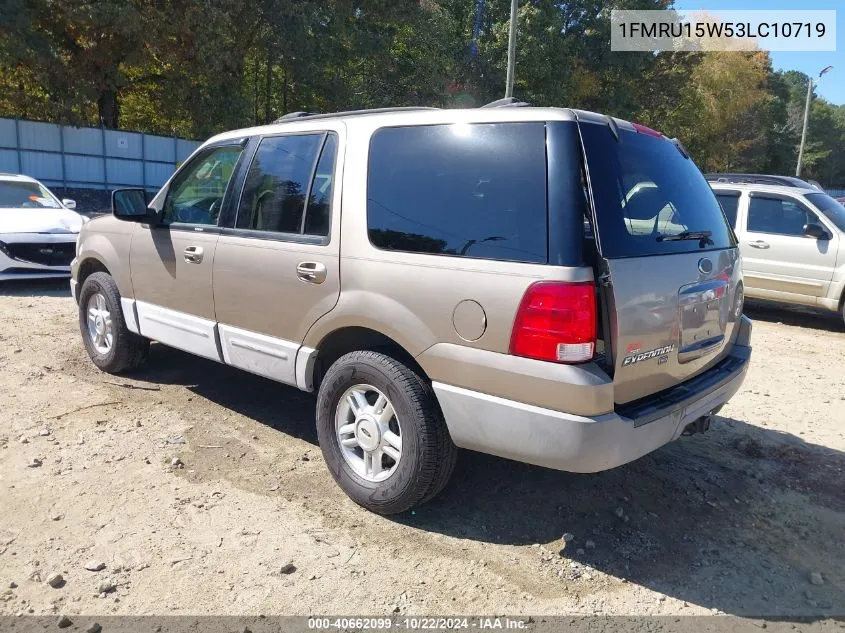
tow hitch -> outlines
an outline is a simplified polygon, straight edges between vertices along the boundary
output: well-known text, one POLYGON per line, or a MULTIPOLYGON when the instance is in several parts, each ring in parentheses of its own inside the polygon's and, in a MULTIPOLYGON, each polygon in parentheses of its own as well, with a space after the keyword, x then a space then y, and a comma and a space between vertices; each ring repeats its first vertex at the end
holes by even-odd
POLYGON ((710 427, 711 415, 707 415, 701 417, 687 425, 684 429, 682 433, 683 436, 690 436, 699 433, 703 433, 709 430, 710 427))

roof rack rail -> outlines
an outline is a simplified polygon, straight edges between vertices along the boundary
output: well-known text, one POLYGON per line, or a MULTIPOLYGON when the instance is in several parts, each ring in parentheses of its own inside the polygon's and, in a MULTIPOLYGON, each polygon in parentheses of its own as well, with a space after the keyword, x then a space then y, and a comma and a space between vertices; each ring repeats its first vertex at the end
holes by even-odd
POLYGON ((505 98, 499 99, 481 106, 481 108, 515 107, 527 107, 531 105, 528 103, 516 100, 514 97, 507 97, 505 98))
POLYGON ((410 111, 438 110, 440 108, 420 106, 404 106, 400 107, 390 107, 369 109, 337 112, 333 113, 320 113, 292 112, 284 115, 273 122, 278 123, 299 119, 323 119, 384 113, 410 111))
POLYGON ((294 112, 287 113, 273 121, 276 123, 288 120, 300 118, 313 115, 307 112, 303 111, 298 111, 294 112))

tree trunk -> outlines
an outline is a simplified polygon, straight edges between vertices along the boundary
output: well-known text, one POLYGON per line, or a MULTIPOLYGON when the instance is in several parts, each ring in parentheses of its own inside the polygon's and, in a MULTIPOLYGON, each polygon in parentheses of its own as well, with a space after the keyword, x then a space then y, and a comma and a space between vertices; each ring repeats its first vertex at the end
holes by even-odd
POLYGON ((270 49, 268 45, 266 52, 265 84, 265 92, 264 96, 265 100, 264 105, 264 123, 269 124, 272 118, 271 111, 272 67, 272 59, 270 49))
POLYGON ((112 88, 107 88, 102 91, 98 99, 98 113, 102 127, 103 126, 110 129, 117 129, 119 122, 119 107, 117 90, 112 88))

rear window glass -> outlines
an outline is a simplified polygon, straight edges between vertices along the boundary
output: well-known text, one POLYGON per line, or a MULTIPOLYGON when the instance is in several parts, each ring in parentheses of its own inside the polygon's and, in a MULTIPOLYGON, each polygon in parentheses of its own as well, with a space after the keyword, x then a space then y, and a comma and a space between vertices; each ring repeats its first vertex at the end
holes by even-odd
POLYGON ((708 183, 691 159, 685 158, 676 146, 666 139, 627 130, 619 130, 620 136, 618 142, 607 125, 581 124, 581 128, 598 225, 598 236, 602 254, 609 258, 645 256, 728 248, 734 245, 732 236, 719 205, 708 183), (699 238, 675 240, 685 232, 710 232, 706 242, 699 238))
POLYGON ((716 197, 720 204, 730 225, 735 228, 736 226, 737 212, 739 200, 739 195, 726 193, 725 194, 717 193, 716 197))
POLYGON ((514 261, 546 263, 548 259, 546 181, 545 129, 544 123, 504 123, 500 124, 460 124, 388 128, 376 132, 371 143, 368 173, 368 233, 372 244, 381 249, 514 261))
POLYGON ((835 199, 824 193, 811 193, 804 196, 813 204, 832 222, 836 225, 839 230, 845 231, 845 206, 835 200, 835 199))

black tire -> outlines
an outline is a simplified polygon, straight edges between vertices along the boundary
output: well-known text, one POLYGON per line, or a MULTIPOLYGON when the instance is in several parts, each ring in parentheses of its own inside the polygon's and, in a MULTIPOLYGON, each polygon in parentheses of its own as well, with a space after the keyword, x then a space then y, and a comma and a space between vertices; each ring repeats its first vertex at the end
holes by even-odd
POLYGON ((95 366, 108 373, 115 374, 136 369, 147 359, 150 341, 128 330, 126 326, 117 285, 109 274, 102 272, 96 272, 87 277, 81 288, 79 296, 79 323, 84 345, 88 354, 95 366), (109 312, 112 316, 113 342, 107 353, 101 353, 96 349, 88 331, 87 322, 87 308, 90 297, 98 293, 102 294, 109 312))
POLYGON ((338 485, 353 501, 374 512, 385 515, 404 512, 429 500, 442 491, 454 470, 457 454, 431 386, 414 371, 393 357, 371 351, 358 351, 344 355, 330 367, 320 385, 317 406, 317 428, 319 441, 326 464, 338 485), (402 454, 394 473, 382 482, 371 482, 358 475, 342 456, 336 431, 335 418, 340 399, 349 388, 361 383, 371 385, 388 397, 401 424, 402 454))

